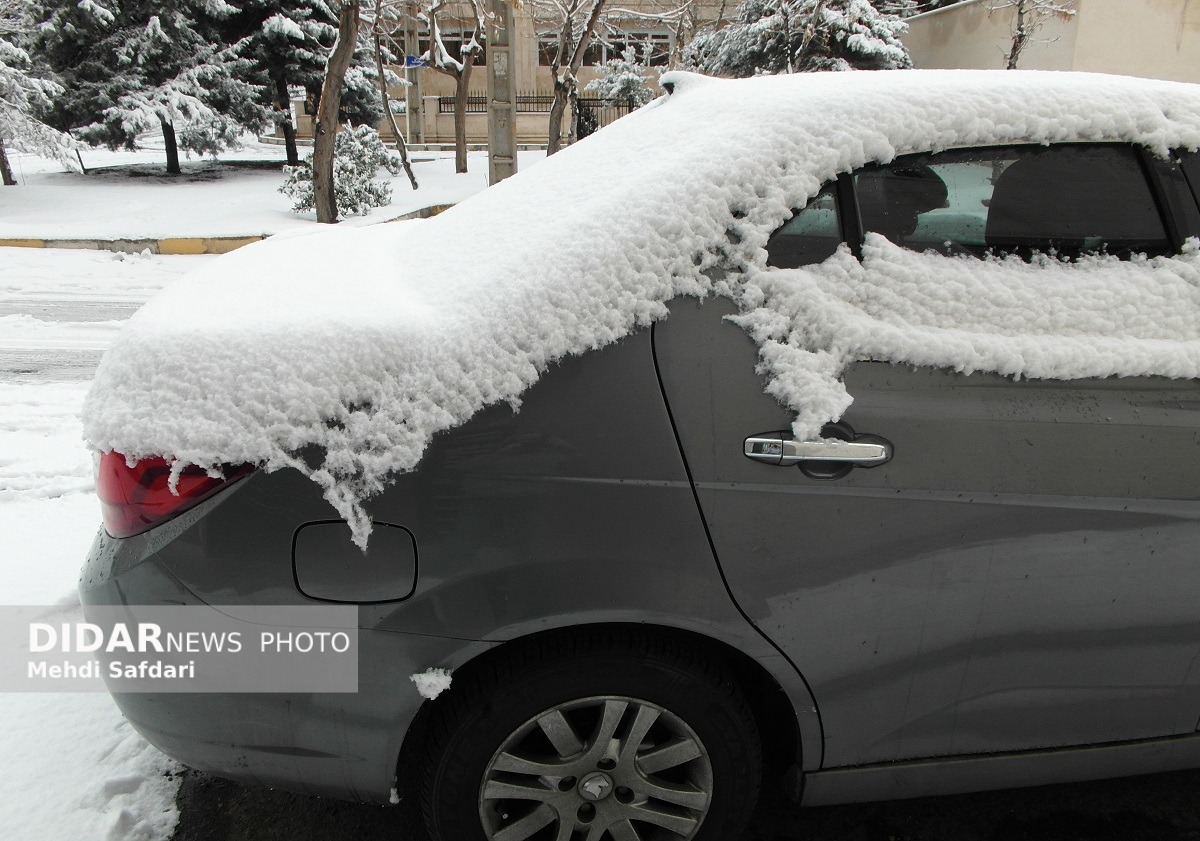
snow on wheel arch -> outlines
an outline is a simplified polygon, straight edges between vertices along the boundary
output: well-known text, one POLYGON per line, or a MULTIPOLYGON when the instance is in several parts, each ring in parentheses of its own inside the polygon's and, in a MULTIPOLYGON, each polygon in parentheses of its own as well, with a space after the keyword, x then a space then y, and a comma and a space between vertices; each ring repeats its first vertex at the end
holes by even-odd
POLYGON ((371 524, 362 504, 395 474, 415 468, 430 438, 497 402, 519 406, 522 393, 557 359, 606 346, 666 315, 665 302, 680 295, 733 297, 742 311, 737 319, 757 341, 769 391, 797 412, 795 434, 810 438, 850 404, 838 378, 845 363, 859 357, 1033 376, 1060 377, 1147 374, 1194 378, 1200 368, 1197 322, 1200 256, 1194 244, 1179 257, 1121 262, 1090 257, 1076 264, 914 255, 872 236, 859 263, 845 251, 811 269, 766 270, 764 246, 770 233, 838 173, 910 152, 1015 142, 1108 141, 1136 143, 1164 156, 1170 148, 1200 149, 1200 86, 1088 74, 1009 71, 880 71, 720 80, 672 71, 661 79, 671 92, 602 131, 429 220, 266 240, 213 261, 153 299, 128 322, 102 361, 84 407, 84 436, 93 448, 199 465, 256 462, 270 469, 293 466, 317 482, 364 547, 371 524), (313 465, 298 454, 316 450, 324 455, 313 465))

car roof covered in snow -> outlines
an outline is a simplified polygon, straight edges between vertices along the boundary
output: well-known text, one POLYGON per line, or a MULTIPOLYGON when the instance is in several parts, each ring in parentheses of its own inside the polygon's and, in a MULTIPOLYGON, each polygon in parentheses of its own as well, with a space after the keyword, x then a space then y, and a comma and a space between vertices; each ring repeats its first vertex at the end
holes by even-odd
MULTIPOLYGON (((759 320, 751 327, 781 400, 794 407, 805 402, 803 383, 781 386, 765 355, 778 346, 824 353, 820 377, 829 386, 853 347, 803 348, 812 338, 781 308, 773 325, 761 309, 787 297, 765 292, 758 276, 814 278, 813 271, 766 272, 764 246, 771 232, 836 174, 904 153, 988 144, 1110 141, 1136 143, 1164 156, 1170 148, 1200 148, 1200 86, 1093 74, 1010 71, 878 71, 724 80, 671 71, 660 80, 671 93, 546 160, 428 220, 272 238, 217 259, 161 293, 130 320, 105 356, 85 403, 85 436, 93 448, 209 466, 247 462, 304 470, 365 541, 369 525, 362 501, 383 487, 391 473, 415 468, 431 435, 461 424, 486 405, 519 399, 555 359, 602 347, 665 315, 665 302, 679 295, 726 294, 759 320), (296 454, 313 444, 326 454, 319 466, 304 464, 296 454)), ((810 395, 820 417, 836 416, 850 399, 815 389, 810 395)), ((1158 262, 1194 273, 1195 254, 1158 262)), ((957 367, 988 367, 951 357, 932 361, 957 367)), ((1069 364, 1032 375, 1072 375, 1069 364)), ((842 296, 829 282, 811 294, 842 296)), ((899 250, 875 242, 880 260, 899 250)), ((1107 373, 1137 373, 1121 369, 1117 352, 1107 373)), ((1193 337, 1172 333, 1153 337, 1190 341, 1193 337)), ((991 336, 986 325, 972 325, 975 335, 991 336)), ((797 430, 812 432, 813 418, 797 430)))

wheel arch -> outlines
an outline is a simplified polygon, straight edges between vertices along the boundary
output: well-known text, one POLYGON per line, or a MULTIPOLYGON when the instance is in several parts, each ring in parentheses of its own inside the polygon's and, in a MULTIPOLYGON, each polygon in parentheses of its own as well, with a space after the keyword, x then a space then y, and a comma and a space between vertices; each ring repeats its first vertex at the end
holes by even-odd
MULTIPOLYGON (((771 734, 763 742, 764 770, 781 778, 788 794, 797 801, 800 797, 805 743, 802 709, 798 709, 792 696, 772 671, 752 656, 729 642, 693 629, 650 622, 610 622, 572 624, 535 630, 506 640, 476 653, 454 668, 455 676, 469 677, 472 672, 486 668, 489 663, 518 649, 542 644, 549 638, 609 632, 622 632, 671 638, 680 645, 706 651, 726 665, 745 694, 760 734, 771 734)), ((415 781, 426 747, 426 732, 430 716, 438 701, 424 701, 404 736, 397 764, 397 787, 403 791, 415 781)), ((819 749, 809 744, 809 750, 819 755, 819 749)), ((780 658, 781 665, 790 670, 790 666, 780 658)), ((804 685, 797 674, 797 684, 804 685)))

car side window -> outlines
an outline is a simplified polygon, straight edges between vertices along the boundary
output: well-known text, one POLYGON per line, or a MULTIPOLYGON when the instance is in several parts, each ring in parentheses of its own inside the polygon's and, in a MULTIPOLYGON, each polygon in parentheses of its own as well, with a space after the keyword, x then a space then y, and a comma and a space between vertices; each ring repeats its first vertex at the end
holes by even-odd
POLYGON ((1187 152, 1179 155, 1179 164, 1181 169, 1197 203, 1200 204, 1200 153, 1194 152, 1187 152))
POLYGON ((1106 253, 1125 258, 1137 253, 1166 254, 1174 250, 1137 152, 1130 146, 1067 144, 1047 147, 1023 146, 963 150, 901 157, 890 164, 865 168, 853 176, 862 230, 882 234, 894 243, 913 250, 969 255, 1052 252, 1068 258, 1090 253, 1106 253))
POLYGON ((840 226, 835 183, 831 183, 824 188, 802 209, 798 211, 779 229, 772 235, 767 244, 768 265, 781 268, 793 268, 822 262, 832 256, 843 241, 843 235, 840 226))

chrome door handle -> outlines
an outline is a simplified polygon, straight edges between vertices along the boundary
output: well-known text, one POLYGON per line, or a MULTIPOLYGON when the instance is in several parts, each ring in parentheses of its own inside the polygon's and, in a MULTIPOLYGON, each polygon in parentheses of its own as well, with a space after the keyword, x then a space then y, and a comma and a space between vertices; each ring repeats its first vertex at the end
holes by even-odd
POLYGON ((789 466, 813 461, 836 462, 866 467, 882 464, 891 458, 891 446, 880 439, 852 441, 842 441, 834 439, 824 439, 813 441, 798 441, 780 436, 776 437, 761 436, 745 439, 744 454, 751 459, 774 465, 789 466))

